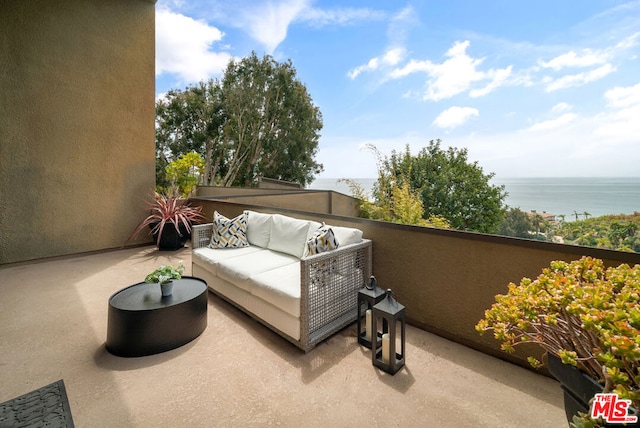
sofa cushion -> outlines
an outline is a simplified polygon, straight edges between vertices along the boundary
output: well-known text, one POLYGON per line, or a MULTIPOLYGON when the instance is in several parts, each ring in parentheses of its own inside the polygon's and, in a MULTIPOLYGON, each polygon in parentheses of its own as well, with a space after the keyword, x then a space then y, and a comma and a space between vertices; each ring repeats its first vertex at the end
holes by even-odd
POLYGON ((300 258, 303 256, 306 241, 308 237, 309 225, 309 221, 292 218, 278 214, 273 214, 272 219, 270 237, 267 248, 300 258))
POLYGON ((268 246, 271 229, 271 222, 272 215, 248 210, 244 211, 247 216, 247 236, 248 242, 252 245, 256 245, 265 249, 268 246))
POLYGON ((343 246, 359 243, 362 241, 363 232, 358 229, 345 227, 335 226, 331 226, 334 233, 338 242, 343 246))
POLYGON ((339 243, 335 236, 334 232, 330 226, 323 225, 315 231, 306 243, 305 256, 317 254, 324 252, 333 250, 339 247, 339 243))
POLYGON ((249 280, 252 285, 251 290, 252 294, 270 303, 297 318, 300 316, 300 300, 301 296, 300 283, 300 267, 299 262, 274 269, 251 276, 249 280))
POLYGON ((265 249, 261 249, 261 251, 255 253, 247 254, 218 261, 217 275, 221 278, 234 284, 239 287, 251 292, 251 284, 249 284, 249 278, 254 275, 290 264, 294 264, 298 266, 298 271, 300 261, 296 257, 279 252, 272 251, 265 249))
POLYGON ((197 248, 192 251, 192 262, 201 266, 217 276, 217 269, 219 261, 257 252, 264 250, 260 248, 251 246, 250 247, 236 248, 214 249, 206 247, 197 248))
POLYGON ((215 211, 213 221, 213 228, 209 247, 214 249, 227 248, 239 248, 248 247, 249 245, 246 234, 247 228, 247 217, 245 213, 241 214, 233 219, 229 219, 215 211))

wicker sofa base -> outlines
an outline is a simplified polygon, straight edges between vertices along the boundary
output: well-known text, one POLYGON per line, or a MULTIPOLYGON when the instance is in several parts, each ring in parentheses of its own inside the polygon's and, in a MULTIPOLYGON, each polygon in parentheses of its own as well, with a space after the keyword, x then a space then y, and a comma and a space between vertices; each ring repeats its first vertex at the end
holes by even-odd
POLYGON ((354 322, 357 318, 357 307, 347 313, 329 323, 307 336, 307 341, 299 340, 284 332, 250 310, 237 303, 236 299, 228 297, 220 291, 213 288, 218 281, 225 281, 218 278, 214 278, 205 270, 194 265, 195 272, 199 272, 199 275, 193 274, 206 280, 208 284, 215 284, 209 287, 210 292, 243 312, 249 316, 254 320, 260 323, 305 352, 308 352, 321 342, 354 322))

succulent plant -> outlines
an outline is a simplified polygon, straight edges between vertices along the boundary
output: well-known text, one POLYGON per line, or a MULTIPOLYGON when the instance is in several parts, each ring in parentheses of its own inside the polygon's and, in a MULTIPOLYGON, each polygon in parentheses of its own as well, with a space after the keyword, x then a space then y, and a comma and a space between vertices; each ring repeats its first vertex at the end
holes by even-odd
MULTIPOLYGON (((572 262, 554 261, 534 280, 523 278, 519 284, 509 283, 507 295, 497 295, 491 308, 485 311, 485 317, 476 326, 477 332, 493 331, 494 337, 502 342, 501 348, 507 352, 513 352, 515 346, 526 343, 536 343, 546 351, 561 358, 562 362, 576 367, 603 385, 604 391, 616 393, 622 398, 632 400, 632 405, 637 409, 640 405, 640 265, 631 266, 624 264, 606 269, 602 260, 589 257, 583 257, 572 262)), ((530 356, 529 363, 534 367, 539 367, 542 363, 530 356)))

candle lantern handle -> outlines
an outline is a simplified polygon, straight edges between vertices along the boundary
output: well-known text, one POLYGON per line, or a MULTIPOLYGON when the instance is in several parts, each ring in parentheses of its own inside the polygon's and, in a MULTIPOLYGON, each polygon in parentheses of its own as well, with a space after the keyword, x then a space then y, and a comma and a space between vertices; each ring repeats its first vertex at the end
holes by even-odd
POLYGON ((386 292, 386 300, 387 298, 389 302, 395 306, 397 306, 397 300, 395 299, 395 295, 393 294, 392 289, 387 289, 386 292))
POLYGON ((372 290, 376 288, 377 286, 377 282, 376 278, 372 275, 369 280, 369 282, 366 286, 367 289, 372 290))

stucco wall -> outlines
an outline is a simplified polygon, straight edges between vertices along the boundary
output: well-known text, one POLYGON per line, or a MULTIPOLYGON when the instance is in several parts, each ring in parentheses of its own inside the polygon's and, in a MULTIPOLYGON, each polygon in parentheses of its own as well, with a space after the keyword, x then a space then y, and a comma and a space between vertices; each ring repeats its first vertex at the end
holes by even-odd
POLYGON ((360 212, 355 198, 333 191, 303 189, 301 190, 279 189, 243 188, 230 187, 198 186, 197 191, 197 197, 210 198, 232 199, 237 203, 245 203, 254 205, 278 207, 313 212, 357 217, 360 212))
POLYGON ((245 209, 282 214, 324 222, 331 225, 354 227, 363 230, 365 237, 373 241, 373 271, 380 287, 392 289, 400 302, 405 306, 408 321, 414 325, 487 353, 528 367, 523 350, 513 355, 507 355, 499 349, 499 343, 489 334, 481 337, 473 328, 494 301, 494 295, 506 293, 509 282, 518 282, 524 277, 534 278, 553 260, 575 260, 585 255, 601 258, 611 267, 623 263, 640 264, 640 254, 558 244, 458 231, 435 229, 293 210, 280 209, 273 206, 260 206, 228 201, 197 200, 210 219, 215 209, 227 216, 235 216, 245 209))
POLYGON ((154 188, 155 1, 129 0, 3 0, 0 9, 0 149, 0 264, 103 249, 119 247, 144 214, 141 199, 154 188))

